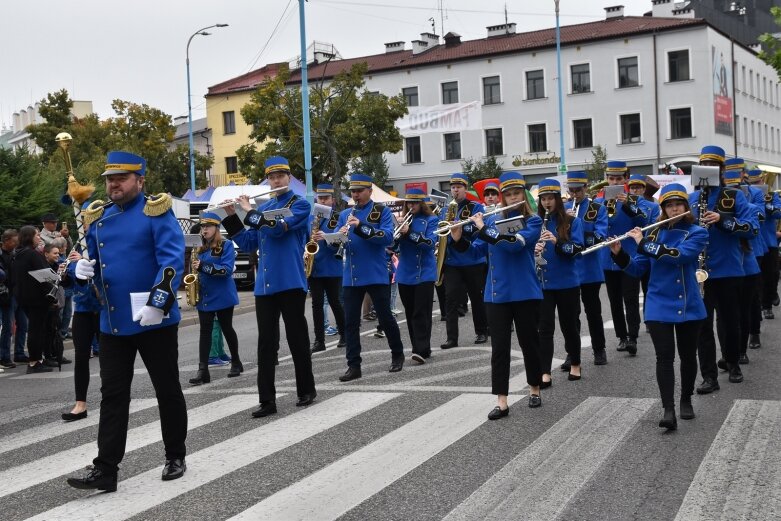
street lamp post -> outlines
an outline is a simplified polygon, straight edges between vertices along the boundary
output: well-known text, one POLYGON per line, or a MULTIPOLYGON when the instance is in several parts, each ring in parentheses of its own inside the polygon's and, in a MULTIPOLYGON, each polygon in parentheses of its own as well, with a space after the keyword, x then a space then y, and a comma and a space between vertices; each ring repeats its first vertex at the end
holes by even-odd
POLYGON ((300 38, 301 66, 301 85, 302 107, 302 118, 304 146, 304 152, 306 195, 307 200, 312 204, 314 200, 311 165, 311 147, 310 124, 308 80, 308 70, 306 40, 305 0, 299 0, 300 38))
POLYGON ((566 174, 565 147, 563 105, 562 83, 561 62, 561 51, 559 13, 559 6, 560 0, 554 0, 555 5, 556 33, 557 74, 558 78, 557 84, 558 90, 558 104, 560 135, 560 159, 559 174, 566 174))
POLYGON ((194 195, 196 190, 195 175, 194 152, 192 120, 191 94, 189 48, 191 42, 195 36, 200 35, 206 36, 211 35, 206 30, 213 28, 218 28, 227 27, 229 24, 215 24, 210 26, 200 29, 191 35, 188 40, 186 48, 186 72, 187 80, 188 102, 188 130, 189 152, 190 175, 191 189, 194 195))

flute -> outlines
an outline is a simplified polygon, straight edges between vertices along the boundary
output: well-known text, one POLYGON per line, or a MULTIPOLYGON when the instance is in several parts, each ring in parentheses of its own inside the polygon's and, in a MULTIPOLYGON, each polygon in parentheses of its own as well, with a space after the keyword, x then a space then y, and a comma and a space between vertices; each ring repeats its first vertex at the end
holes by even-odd
MULTIPOLYGON (((582 256, 602 248, 623 240, 630 236, 628 232, 620 236, 615 237, 611 239, 594 245, 581 251, 582 256)), ((663 220, 644 227, 640 229, 641 232, 645 232, 653 229, 674 220, 677 220, 686 215, 691 213, 691 211, 687 211, 679 215, 663 220)))
MULTIPOLYGON (((440 227, 434 233, 440 237, 449 235, 452 229, 467 224, 472 220, 469 219, 465 219, 440 227)), ((504 211, 513 209, 525 203, 525 199, 507 206, 499 207, 489 212, 483 213, 482 216, 485 217, 499 213, 504 211)))
MULTIPOLYGON (((221 203, 217 205, 209 206, 204 211, 210 211, 225 208, 237 204, 238 201, 238 198, 225 202, 221 203)), ((274 189, 258 194, 249 197, 249 199, 256 199, 273 193, 287 191, 288 187, 280 187, 275 189, 274 189)))

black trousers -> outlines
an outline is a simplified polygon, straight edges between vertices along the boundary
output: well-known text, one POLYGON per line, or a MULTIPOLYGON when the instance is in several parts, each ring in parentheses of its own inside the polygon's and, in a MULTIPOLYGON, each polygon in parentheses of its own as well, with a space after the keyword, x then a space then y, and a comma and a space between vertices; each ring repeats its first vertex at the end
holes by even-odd
POLYGON ((434 282, 424 282, 417 285, 398 284, 398 291, 404 308, 413 354, 418 354, 425 358, 429 357, 431 353, 431 340, 434 282))
POLYGON ((601 306, 600 291, 602 283, 596 282, 592 283, 581 284, 580 289, 580 297, 586 314, 589 332, 591 339, 592 349, 596 351, 605 349, 606 342, 605 337, 601 306))
POLYGON ((25 306, 21 308, 28 320, 28 330, 27 347, 30 361, 38 361, 43 359, 45 350, 48 349, 47 345, 49 342, 49 323, 48 325, 49 311, 48 306, 25 306))
POLYGON ((724 341, 721 346, 724 359, 729 363, 737 364, 739 356, 740 328, 740 299, 741 277, 728 277, 717 279, 710 278, 704 282, 705 291, 704 302, 708 316, 702 323, 698 344, 698 355, 701 375, 705 379, 717 379, 718 371, 716 363, 716 347, 713 326, 714 312, 718 313, 724 332, 724 341))
POLYGON ((344 296, 345 319, 346 359, 349 367, 360 367, 362 360, 360 355, 361 351, 360 334, 361 309, 366 293, 370 296, 379 324, 378 328, 385 332, 393 359, 404 356, 399 327, 390 310, 390 284, 377 284, 364 286, 347 286, 343 288, 344 296))
POLYGON ((158 403, 166 459, 184 458, 186 453, 185 443, 187 432, 187 410, 179 379, 178 362, 178 324, 127 336, 117 336, 100 333, 100 371, 102 396, 98 436, 98 455, 93 462, 95 466, 108 473, 116 473, 125 453, 131 389, 136 353, 140 354, 154 387, 158 403))
POLYGON ((274 402, 276 397, 275 380, 275 369, 280 336, 279 320, 281 315, 284 322, 287 342, 293 359, 298 397, 315 392, 315 385, 312 370, 308 328, 305 316, 306 292, 300 289, 292 289, 267 296, 255 296, 256 316, 259 334, 258 339, 258 360, 259 368, 257 380, 260 402, 274 402))
POLYGON ((100 333, 100 312, 74 312, 72 324, 72 334, 75 353, 74 360, 74 373, 75 395, 76 401, 86 401, 90 378, 90 373, 89 362, 93 338, 100 333))
POLYGON ((240 359, 238 347, 238 338, 232 324, 234 310, 233 306, 219 310, 213 311, 198 311, 200 327, 199 344, 199 364, 207 368, 209 355, 211 348, 214 317, 216 316, 219 322, 222 333, 226 340, 231 355, 232 363, 236 364, 240 363, 240 359))
POLYGON ((483 293, 485 285, 485 268, 483 264, 470 266, 445 266, 446 306, 446 323, 447 339, 458 341, 459 337, 458 316, 458 308, 464 299, 464 291, 465 289, 472 304, 472 315, 475 334, 488 334, 488 327, 483 297, 483 293))
POLYGON ((702 327, 701 321, 691 321, 675 323, 648 321, 647 325, 656 353, 656 375, 663 407, 674 407, 674 396, 675 378, 674 363, 677 337, 677 348, 680 361, 681 385, 681 399, 686 400, 693 394, 697 371, 697 358, 696 354, 697 338, 702 327))
POLYGON ((325 342, 325 338, 324 325, 325 321, 324 312, 324 295, 327 295, 329 305, 334 315, 339 335, 344 335, 344 311, 342 303, 341 289, 342 277, 311 277, 309 280, 309 286, 312 297, 311 301, 314 326, 315 341, 325 342))
MULTIPOLYGON (((761 305, 763 289, 763 277, 761 273, 756 278, 755 283, 756 285, 753 291, 753 298, 751 302, 751 312, 749 326, 749 333, 759 335, 761 331, 761 326, 762 316, 761 311, 762 307, 761 305)), ((756 261, 760 262, 763 257, 758 257, 756 261)))
POLYGON ((539 336, 542 370, 542 374, 550 374, 554 349, 555 315, 558 308, 559 325, 565 340, 565 349, 570 358, 571 365, 581 365, 581 347, 579 314, 580 316, 580 287, 576 287, 557 290, 543 290, 543 299, 540 305, 539 320, 539 336))
MULTIPOLYGON (((758 300, 758 292, 760 291, 761 277, 761 273, 756 275, 740 277, 740 289, 738 297, 739 303, 740 320, 739 345, 739 353, 743 354, 747 352, 749 335, 752 332, 758 332, 759 328, 759 317, 752 315, 755 311, 759 313, 758 305, 754 308, 758 300), (752 330, 752 326, 756 326, 756 331, 752 330), (756 323, 753 322, 756 317, 756 323)), ((721 347, 722 357, 724 357, 724 347, 726 344, 726 334, 721 316, 717 315, 716 319, 717 327, 717 333, 721 347)))
POLYGON ((446 299, 446 286, 444 282, 440 286, 435 286, 440 312, 441 317, 446 318, 447 314, 446 299))
POLYGON ((635 339, 638 337, 640 324, 639 299, 640 279, 630 276, 624 272, 605 270, 605 281, 616 335, 618 339, 629 338, 635 339), (623 311, 626 307, 626 315, 623 311))
POLYGON ((486 309, 491 331, 491 339, 492 353, 491 360, 492 394, 505 396, 509 394, 509 387, 511 356, 511 327, 514 322, 516 335, 522 351, 528 386, 539 386, 541 382, 542 372, 539 349, 539 339, 537 329, 539 314, 540 300, 527 300, 504 303, 486 303, 486 309))
POLYGON ((762 274, 762 309, 771 309, 773 300, 776 294, 779 277, 779 265, 778 260, 779 248, 777 247, 770 247, 768 252, 762 258, 761 268, 762 274))

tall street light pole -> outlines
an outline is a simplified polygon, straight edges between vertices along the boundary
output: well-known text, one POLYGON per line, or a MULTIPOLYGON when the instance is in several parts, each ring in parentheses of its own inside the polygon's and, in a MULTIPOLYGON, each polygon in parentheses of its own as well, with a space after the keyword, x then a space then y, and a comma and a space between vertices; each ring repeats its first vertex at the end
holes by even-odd
POLYGON ((299 0, 300 35, 301 69, 301 88, 303 124, 304 153, 306 193, 307 200, 313 204, 314 198, 311 165, 311 149, 310 124, 307 54, 306 43, 305 0, 299 0))
POLYGON ((565 157, 565 135, 563 111, 562 77, 561 68, 561 45, 559 15, 559 6, 560 0, 554 0, 555 5, 556 33, 557 74, 558 78, 557 84, 558 90, 558 104, 560 135, 560 160, 559 173, 563 175, 567 172, 565 157))
POLYGON ((194 146, 193 139, 192 117, 191 96, 190 73, 189 46, 195 36, 200 35, 206 36, 211 35, 206 30, 213 28, 218 28, 227 27, 229 24, 216 24, 200 29, 191 35, 188 40, 186 48, 186 70, 187 80, 188 102, 188 130, 189 152, 190 176, 192 194, 195 195, 196 186, 195 179, 194 146))

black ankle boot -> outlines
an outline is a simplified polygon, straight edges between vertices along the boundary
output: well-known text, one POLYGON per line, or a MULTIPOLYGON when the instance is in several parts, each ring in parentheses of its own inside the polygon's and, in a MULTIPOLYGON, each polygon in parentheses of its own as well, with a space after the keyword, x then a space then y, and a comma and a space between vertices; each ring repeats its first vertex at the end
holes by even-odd
POLYGON ((688 400, 682 399, 680 403, 680 418, 687 420, 695 418, 695 414, 692 406, 691 399, 688 400))
POLYGON ((663 418, 659 421, 659 427, 665 428, 668 430, 677 430, 677 421, 674 407, 665 407, 664 412, 663 418))
POLYGON ((210 374, 208 369, 208 365, 204 364, 199 364, 199 368, 197 373, 195 377, 190 379, 189 383, 193 385, 199 385, 211 382, 210 381, 210 374))

